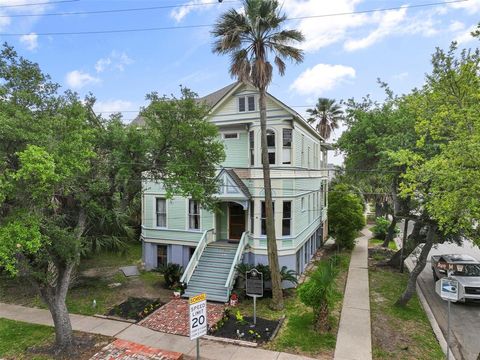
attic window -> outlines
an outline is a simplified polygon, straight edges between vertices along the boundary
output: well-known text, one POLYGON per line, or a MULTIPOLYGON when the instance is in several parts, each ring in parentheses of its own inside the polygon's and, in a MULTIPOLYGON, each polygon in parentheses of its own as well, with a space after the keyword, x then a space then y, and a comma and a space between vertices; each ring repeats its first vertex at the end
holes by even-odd
POLYGON ((253 96, 243 96, 238 98, 239 102, 239 112, 254 111, 255 111, 255 96, 251 95, 253 96))
POLYGON ((224 139, 238 139, 238 133, 224 133, 223 135, 224 139))

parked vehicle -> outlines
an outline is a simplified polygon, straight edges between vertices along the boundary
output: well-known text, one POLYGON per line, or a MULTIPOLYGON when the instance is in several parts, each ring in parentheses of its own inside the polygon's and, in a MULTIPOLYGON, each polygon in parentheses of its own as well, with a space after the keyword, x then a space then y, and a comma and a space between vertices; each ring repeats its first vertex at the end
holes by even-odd
POLYGON ((434 255, 431 259, 431 264, 433 276, 435 282, 444 277, 447 277, 450 273, 450 278, 457 280, 458 284, 459 301, 464 302, 468 300, 480 300, 480 261, 468 255, 454 254, 447 254, 445 255, 434 255))

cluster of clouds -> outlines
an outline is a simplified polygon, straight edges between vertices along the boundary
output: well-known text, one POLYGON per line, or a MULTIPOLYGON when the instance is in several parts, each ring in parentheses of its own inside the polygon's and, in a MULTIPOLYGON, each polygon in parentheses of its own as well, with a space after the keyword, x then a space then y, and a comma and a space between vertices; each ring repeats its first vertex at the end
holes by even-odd
MULTIPOLYGON (((363 0, 282 0, 283 8, 290 18, 289 25, 302 31, 305 36, 305 40, 302 45, 303 50, 308 54, 316 53, 322 49, 334 44, 340 44, 345 52, 350 53, 368 48, 386 39, 407 35, 430 37, 447 32, 460 43, 472 41, 470 33, 475 26, 468 26, 460 21, 453 21, 448 25, 443 25, 441 16, 446 14, 451 10, 463 10, 469 14, 480 13, 480 1, 474 0, 452 3, 446 5, 429 7, 413 11, 406 5, 398 9, 387 11, 358 12, 358 5, 367 3, 363 0), (331 16, 331 14, 345 14, 340 16, 331 16), (313 15, 321 15, 313 18, 308 17, 313 15)), ((346 64, 329 64, 319 63, 300 74, 289 88, 303 95, 322 95, 337 86, 352 81, 356 75, 355 69, 346 64)), ((170 15, 177 23, 185 20, 189 14, 195 11, 203 11, 214 6, 211 0, 190 0, 182 7, 171 11, 170 15)), ((404 79, 408 74, 402 73, 394 76, 398 79, 404 79)), ((380 7, 389 6, 386 2, 380 7)))
POLYGON ((113 50, 110 54, 97 60, 94 66, 95 72, 97 74, 93 75, 83 70, 75 70, 68 72, 65 78, 66 84, 73 89, 80 89, 88 85, 97 84, 101 82, 100 74, 109 71, 118 71, 123 72, 127 66, 133 63, 133 60, 128 56, 126 52, 120 52, 113 50))

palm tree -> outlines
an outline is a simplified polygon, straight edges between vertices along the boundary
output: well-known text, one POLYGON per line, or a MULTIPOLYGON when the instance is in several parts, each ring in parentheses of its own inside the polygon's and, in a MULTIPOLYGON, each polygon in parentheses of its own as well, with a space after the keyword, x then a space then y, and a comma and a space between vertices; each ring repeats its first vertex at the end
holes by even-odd
POLYGON ((319 133, 325 140, 329 138, 334 129, 339 129, 339 122, 344 119, 344 115, 343 111, 340 106, 334 99, 323 98, 319 98, 315 108, 305 110, 311 115, 308 119, 308 123, 313 123, 318 121, 316 128, 319 133))
POLYGON ((213 53, 231 56, 230 74, 240 81, 252 83, 259 90, 259 99, 261 134, 261 143, 265 196, 267 244, 268 259, 272 276, 272 300, 271 307, 275 309, 283 309, 283 298, 279 268, 273 213, 270 173, 267 144, 266 125, 266 91, 272 79, 273 66, 269 59, 271 56, 279 72, 283 76, 286 69, 285 61, 289 60, 298 63, 303 62, 303 52, 290 44, 300 42, 304 40, 302 33, 296 30, 283 30, 282 26, 286 19, 286 15, 282 14, 277 0, 243 0, 243 12, 232 9, 222 14, 215 25, 212 33, 215 38, 213 53))

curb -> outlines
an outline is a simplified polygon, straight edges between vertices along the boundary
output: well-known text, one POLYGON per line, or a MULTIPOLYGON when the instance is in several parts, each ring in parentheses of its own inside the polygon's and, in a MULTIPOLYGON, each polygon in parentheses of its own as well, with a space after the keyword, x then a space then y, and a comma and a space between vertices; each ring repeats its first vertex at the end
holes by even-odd
MULTIPOLYGON (((441 348, 446 356, 448 344, 445 337, 435 317, 427 300, 426 299, 422 289, 417 280, 416 287, 416 291, 423 309, 424 310, 431 325, 433 331, 441 348)), ((414 266, 413 262, 410 258, 406 258, 404 263, 410 273, 413 270, 414 266)), ((394 239, 398 249, 400 249, 402 245, 398 237, 394 239)), ((452 360, 456 360, 456 359, 451 347, 449 356, 452 360)))

